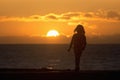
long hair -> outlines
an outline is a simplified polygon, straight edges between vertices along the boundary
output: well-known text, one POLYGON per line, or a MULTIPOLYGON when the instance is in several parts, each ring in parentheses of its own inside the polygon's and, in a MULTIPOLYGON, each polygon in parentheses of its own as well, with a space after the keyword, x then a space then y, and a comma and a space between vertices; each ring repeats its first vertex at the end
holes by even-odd
POLYGON ((79 25, 81 24, 77 25, 77 26, 74 31, 75 32, 82 33, 80 34, 85 34, 85 31, 83 25, 79 25))

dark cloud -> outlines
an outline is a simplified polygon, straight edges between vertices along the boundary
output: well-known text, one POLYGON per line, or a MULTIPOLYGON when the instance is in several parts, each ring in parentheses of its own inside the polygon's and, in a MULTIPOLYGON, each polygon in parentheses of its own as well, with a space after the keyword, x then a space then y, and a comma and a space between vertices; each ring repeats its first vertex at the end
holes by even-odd
POLYGON ((56 20, 58 18, 53 14, 49 14, 51 15, 47 15, 46 18, 56 20))
MULTIPOLYGON (((40 15, 32 15, 34 16, 30 16, 30 18, 35 19, 40 19, 40 15)), ((29 18, 29 17, 28 16, 28 18, 29 18)))
POLYGON ((83 16, 88 17, 93 17, 93 15, 89 13, 87 13, 83 16))
POLYGON ((112 11, 108 11, 107 14, 106 18, 107 16, 107 18, 111 18, 120 20, 120 14, 118 12, 112 11))
POLYGON ((38 16, 36 16, 32 18, 36 19, 40 19, 39 18, 38 16))
POLYGON ((91 37, 87 36, 87 40, 89 40, 86 42, 93 44, 120 44, 120 36, 119 38, 120 34, 115 34, 113 35, 109 35, 95 36, 91 37))
POLYGON ((120 13, 117 11, 109 11, 101 10, 97 12, 94 12, 82 13, 84 17, 96 19, 102 19, 105 20, 103 19, 110 20, 108 19, 116 20, 120 20, 120 13))

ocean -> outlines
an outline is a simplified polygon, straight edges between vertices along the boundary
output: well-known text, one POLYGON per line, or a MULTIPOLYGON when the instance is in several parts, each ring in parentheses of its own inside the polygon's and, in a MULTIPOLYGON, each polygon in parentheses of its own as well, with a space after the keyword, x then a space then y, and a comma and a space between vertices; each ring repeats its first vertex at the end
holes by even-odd
MULTIPOLYGON (((74 57, 73 50, 70 51, 72 52, 67 52, 67 50, 69 46, 68 44, 1 44, 0 47, 0 68, 8 68, 25 69, 23 68, 32 69, 50 68, 53 69, 74 69, 74 57)), ((80 66, 81 70, 120 70, 120 44, 88 44, 86 48, 81 57, 80 66)))

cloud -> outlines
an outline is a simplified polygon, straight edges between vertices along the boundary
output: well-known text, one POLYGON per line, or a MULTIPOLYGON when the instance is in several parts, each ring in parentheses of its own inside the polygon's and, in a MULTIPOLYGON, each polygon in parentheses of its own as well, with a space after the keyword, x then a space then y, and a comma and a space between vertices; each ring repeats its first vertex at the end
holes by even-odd
POLYGON ((83 16, 92 18, 94 16, 92 15, 93 14, 87 13, 83 16))
MULTIPOLYGON (((27 36, 0 36, 0 44, 69 44, 71 40, 71 37, 67 37, 63 35, 62 36, 54 38, 40 37, 41 36, 35 37, 36 36, 31 37, 27 36)), ((87 43, 90 44, 120 44, 120 36, 119 38, 120 34, 108 35, 110 36, 106 35, 102 36, 98 36, 98 33, 94 33, 94 36, 92 37, 86 36, 87 38, 87 43)))
POLYGON ((45 19, 57 20, 58 19, 58 15, 51 13, 52 14, 45 15, 44 18, 45 19))
POLYGON ((48 38, 50 37, 33 36, 32 37, 26 36, 0 36, 0 44, 66 44, 70 42, 70 37, 67 37, 63 35, 61 36, 53 38, 55 37, 48 38))
POLYGON ((110 19, 115 19, 120 20, 120 14, 118 12, 114 11, 108 11, 107 14, 107 18, 110 19))
POLYGON ((70 13, 66 13, 62 14, 60 18, 63 19, 68 20, 73 18, 74 17, 79 17, 80 16, 80 12, 68 12, 70 13))
POLYGON ((31 17, 31 18, 35 19, 39 19, 42 18, 38 15, 34 15, 32 16, 31 17))
POLYGON ((96 35, 96 32, 93 37, 89 37, 87 36, 87 40, 89 40, 87 42, 91 44, 120 44, 120 37, 117 37, 120 36, 120 34, 114 34, 114 35, 102 35, 101 37, 100 35, 98 36, 98 34, 96 35), (96 36, 95 35, 96 35, 96 36))
POLYGON ((95 12, 71 12, 59 14, 49 13, 51 14, 41 15, 34 15, 27 17, 11 17, 13 16, 9 17, 5 16, 0 16, 0 22, 11 21, 20 21, 27 22, 42 21, 53 21, 64 22, 62 21, 67 22, 72 22, 70 23, 78 22, 76 23, 83 21, 105 21, 110 22, 114 21, 112 22, 116 22, 120 21, 120 13, 116 11, 109 11, 99 10, 95 12))

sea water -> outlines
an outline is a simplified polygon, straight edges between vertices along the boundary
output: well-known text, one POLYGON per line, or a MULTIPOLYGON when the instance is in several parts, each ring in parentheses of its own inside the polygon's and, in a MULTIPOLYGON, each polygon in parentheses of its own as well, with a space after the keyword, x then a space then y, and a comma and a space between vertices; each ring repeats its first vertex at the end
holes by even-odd
MULTIPOLYGON (((74 54, 72 49, 70 52, 67 52, 67 50, 69 46, 68 44, 1 44, 0 47, 0 68, 15 68, 20 69, 24 68, 31 69, 39 69, 49 67, 53 69, 74 69, 74 54)), ((86 48, 81 57, 80 66, 81 70, 120 70, 120 45, 118 44, 88 44, 86 48)))

